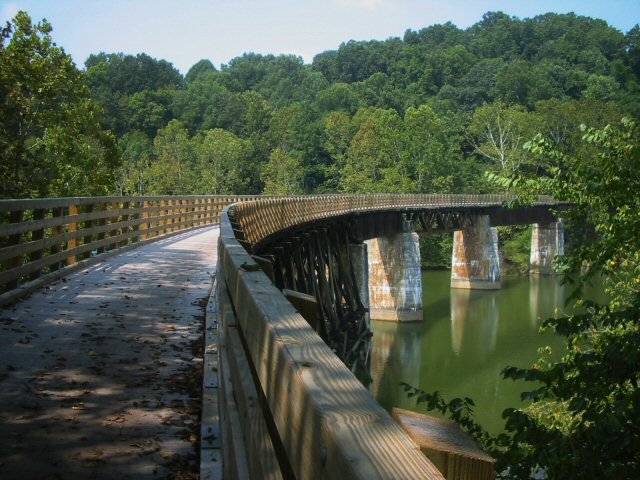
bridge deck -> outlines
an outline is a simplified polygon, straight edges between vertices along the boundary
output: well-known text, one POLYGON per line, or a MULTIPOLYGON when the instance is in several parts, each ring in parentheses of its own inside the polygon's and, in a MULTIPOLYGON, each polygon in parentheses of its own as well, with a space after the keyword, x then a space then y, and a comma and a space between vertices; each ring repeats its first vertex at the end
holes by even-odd
POLYGON ((0 311, 0 478, 80 478, 103 479, 189 477, 188 471, 197 471, 196 446, 201 384, 198 372, 202 367, 202 334, 204 310, 214 275, 218 229, 214 227, 194 231, 156 242, 113 257, 48 286, 12 307, 0 311))

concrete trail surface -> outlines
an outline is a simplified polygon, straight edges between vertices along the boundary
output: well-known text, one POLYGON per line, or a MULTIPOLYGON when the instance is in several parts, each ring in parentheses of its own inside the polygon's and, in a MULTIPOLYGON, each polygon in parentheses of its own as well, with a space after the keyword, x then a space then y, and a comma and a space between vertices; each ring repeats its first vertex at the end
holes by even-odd
POLYGON ((207 227, 178 235, 127 251, 49 285, 11 307, 0 310, 0 479, 116 479, 197 478, 198 422, 201 404, 204 310, 215 274, 218 227, 207 227))

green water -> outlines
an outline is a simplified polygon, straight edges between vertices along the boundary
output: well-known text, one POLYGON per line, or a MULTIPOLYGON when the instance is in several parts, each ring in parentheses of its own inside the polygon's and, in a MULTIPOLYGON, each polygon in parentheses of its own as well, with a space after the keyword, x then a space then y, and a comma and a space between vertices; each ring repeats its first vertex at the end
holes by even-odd
MULTIPOLYGON (((424 411, 407 397, 399 383, 406 382, 427 391, 439 390, 447 399, 468 396, 476 402, 476 417, 484 427, 495 433, 500 432, 504 425, 500 415, 505 408, 520 406, 520 394, 532 384, 501 379, 500 371, 507 365, 529 367, 539 358, 538 347, 550 345, 557 354, 562 351, 562 340, 550 333, 540 335, 539 328, 543 320, 565 310, 565 300, 572 290, 570 285, 563 286, 559 277, 522 277, 503 279, 502 289, 493 291, 450 289, 450 272, 423 272, 423 322, 399 323, 372 321, 373 341, 370 391, 385 408, 399 407, 419 411, 424 411)), ((602 288, 595 288, 587 294, 593 300, 602 300, 602 288)))

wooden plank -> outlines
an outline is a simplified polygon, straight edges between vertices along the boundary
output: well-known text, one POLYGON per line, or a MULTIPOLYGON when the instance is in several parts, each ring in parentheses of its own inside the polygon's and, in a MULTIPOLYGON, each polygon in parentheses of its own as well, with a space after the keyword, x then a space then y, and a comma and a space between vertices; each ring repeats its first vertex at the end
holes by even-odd
MULTIPOLYGON (((84 245, 91 244, 93 236, 92 228, 94 220, 88 219, 83 222, 82 228, 78 230, 78 235, 82 237, 82 242, 84 245), (82 233, 79 233, 81 229, 82 233)), ((85 207, 85 213, 92 213, 94 209, 95 205, 91 204, 85 207)), ((82 259, 89 258, 91 254, 91 250, 82 253, 82 259)))
MULTIPOLYGON (((130 228, 136 233, 131 239, 131 243, 137 243, 140 239, 139 235, 137 234, 139 227, 142 222, 141 217, 141 213, 135 213, 136 208, 131 208, 130 208, 129 212, 130 214, 129 218, 132 219, 132 224, 130 228)), ((141 203, 137 202, 132 202, 133 205, 138 205, 141 203)))
POLYGON ((263 257, 255 255, 250 256, 260 267, 267 276, 273 281, 274 277, 274 272, 273 265, 272 261, 268 258, 263 257))
MULTIPOLYGON (((49 248, 49 255, 54 255, 60 252, 63 244, 67 241, 60 238, 60 237, 63 232, 62 225, 56 225, 52 230, 51 236, 47 240, 47 247, 43 246, 42 249, 49 248)), ((52 217, 62 217, 64 212, 64 207, 54 207, 52 210, 52 217)), ((56 262, 49 265, 50 270, 54 271, 58 270, 60 266, 60 262, 56 262)), ((44 240, 33 242, 35 243, 44 242, 44 240)))
POLYGON ((39 208, 48 209, 52 208, 67 207, 71 205, 83 205, 99 203, 119 202, 137 200, 150 202, 163 200, 169 198, 193 201, 200 199, 213 199, 222 201, 226 204, 238 201, 248 201, 253 199, 266 198, 266 196, 256 195, 243 195, 239 196, 217 195, 184 195, 180 196, 110 196, 88 197, 69 197, 46 199, 8 199, 0 200, 0 212, 17 211, 24 211, 39 208))
MULTIPOLYGON (((66 251, 74 251, 76 248, 78 243, 77 240, 76 233, 78 229, 78 223, 74 221, 67 224, 67 230, 70 234, 70 238, 67 240, 66 251)), ((78 205, 73 204, 68 207, 69 209, 69 216, 72 217, 78 214, 78 205)), ((76 263, 76 255, 66 255, 66 263, 68 266, 76 263)), ((36 264, 39 262, 34 262, 32 263, 36 264)))
POLYGON ((121 230, 121 227, 117 226, 120 222, 120 217, 121 213, 120 208, 120 202, 109 204, 108 209, 110 215, 107 219, 107 223, 109 227, 106 233, 106 237, 113 239, 105 245, 105 250, 112 250, 117 249, 119 245, 118 241, 112 240, 118 235, 121 230), (111 208, 114 205, 118 205, 115 209, 111 208))
POLYGON ((26 254, 40 249, 44 250, 56 244, 61 244, 72 238, 84 237, 86 238, 90 236, 97 235, 97 241, 105 238, 105 232, 118 228, 121 229, 125 227, 135 226, 139 222, 143 221, 140 219, 136 219, 125 222, 119 222, 112 224, 106 224, 102 219, 103 224, 86 228, 81 228, 73 232, 62 232, 60 227, 54 227, 52 236, 31 242, 26 242, 11 248, 7 247, 0 249, 0 262, 16 253, 26 254), (11 251, 15 249, 15 253, 11 251))
MULTIPOLYGON (((98 241, 104 240, 106 232, 107 218, 102 215, 97 221, 97 227, 93 227, 95 228, 94 234, 95 232, 98 241)), ((104 203, 98 203, 96 208, 100 213, 105 212, 108 208, 108 204, 104 203)), ((106 247, 102 246, 97 248, 97 253, 100 254, 104 253, 106 247)))
MULTIPOLYGON (((6 263, 6 269, 14 269, 19 267, 22 263, 23 257, 21 253, 15 253, 10 257, 9 257, 6 263)), ((19 245, 22 240, 22 235, 18 233, 8 236, 8 242, 9 248, 19 245)), ((23 211, 12 211, 9 215, 9 222, 16 223, 21 221, 23 217, 23 211)), ((4 284, 6 290, 12 289, 16 287, 18 283, 16 278, 10 278, 5 281, 0 280, 0 284, 4 284)))
POLYGON ((240 419, 246 446, 251 453, 248 459, 249 464, 250 478, 263 479, 283 479, 275 450, 270 435, 266 420, 262 411, 259 394, 253 382, 253 378, 237 327, 229 327, 226 331, 227 340, 226 345, 229 361, 230 375, 234 388, 234 396, 240 419))
POLYGON ((52 228, 64 225, 67 223, 65 217, 57 216, 48 219, 38 220, 31 220, 24 222, 20 220, 7 224, 0 225, 0 238, 15 235, 20 235, 41 229, 52 228))
MULTIPOLYGON (((131 203, 127 201, 123 203, 121 209, 121 215, 118 223, 122 224, 126 224, 130 221, 130 217, 128 212, 130 204, 131 203)), ((120 236, 125 235, 129 230, 129 225, 120 227, 120 236)), ((126 236, 124 240, 117 244, 118 247, 123 247, 128 244, 129 236, 126 236)))
POLYGON ((136 234, 131 231, 125 234, 119 235, 90 243, 86 245, 81 245, 71 249, 62 251, 55 254, 44 257, 36 261, 27 263, 6 271, 0 273, 0 284, 28 275, 40 269, 48 266, 56 262, 66 261, 67 265, 71 265, 75 263, 76 257, 95 248, 105 247, 108 244, 117 243, 136 234), (70 262, 71 257, 74 261, 70 262))
POLYGON ((246 271, 240 266, 253 264, 250 257, 235 240, 225 212, 221 226, 219 254, 223 277, 229 289, 230 298, 236 310, 237 320, 244 334, 248 351, 285 451, 297 478, 339 478, 343 479, 406 478, 443 479, 442 475, 420 452, 417 447, 311 328, 304 319, 271 283, 262 271, 246 271))
MULTIPOLYGON (((43 249, 39 248, 30 252, 29 261, 33 262, 38 260, 42 257, 43 253, 43 249)), ((44 229, 41 229, 32 231, 31 240, 35 242, 42 240, 44 233, 44 229)), ((34 220, 42 220, 45 215, 45 209, 36 209, 33 213, 34 220)), ((30 273, 29 280, 34 280, 40 275, 40 271, 30 273)))
POLYGON ((421 450, 434 464, 442 473, 447 480, 464 480, 468 479, 481 480, 492 480, 496 477, 495 466, 496 461, 479 447, 470 435, 463 431, 455 422, 402 409, 394 408, 392 414, 402 427, 419 446, 421 450))
POLYGON ((248 465, 246 448, 244 443, 239 415, 234 398, 233 387, 229 373, 230 369, 226 344, 224 329, 220 329, 218 338, 219 358, 218 368, 220 377, 221 411, 221 430, 223 450, 223 475, 225 479, 242 480, 250 478, 248 465))
MULTIPOLYGON (((140 230, 147 230, 150 226, 149 214, 150 210, 150 201, 143 201, 143 210, 141 213, 141 217, 142 221, 138 228, 140 230)), ((141 234, 141 240, 145 240, 148 238, 148 234, 141 234)))
POLYGON ((319 312, 319 304, 314 296, 291 290, 283 289, 282 292, 285 297, 306 320, 314 331, 317 331, 319 312))
MULTIPOLYGON (((112 256, 146 244, 156 240, 150 239, 133 244, 130 244, 120 249, 109 251, 88 259, 80 261, 70 266, 61 268, 48 274, 41 276, 37 279, 28 283, 19 285, 18 288, 0 294, 0 306, 12 303, 22 297, 37 290, 43 286, 67 275, 102 261, 112 256)), ((195 230, 195 228, 190 228, 171 234, 169 234, 162 238, 168 238, 174 235, 195 230)), ((51 255, 40 260, 56 261, 56 258, 51 255)), ((30 268, 34 268, 32 264, 30 268)), ((2 272, 1 275, 7 272, 2 272)), ((87 248, 83 246, 80 248, 87 248)))

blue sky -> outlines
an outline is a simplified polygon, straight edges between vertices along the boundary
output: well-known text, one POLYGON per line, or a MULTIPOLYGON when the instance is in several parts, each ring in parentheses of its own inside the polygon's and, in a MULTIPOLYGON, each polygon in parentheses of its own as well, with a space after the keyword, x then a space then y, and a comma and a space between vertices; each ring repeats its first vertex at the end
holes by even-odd
POLYGON ((337 48, 342 41, 375 39, 382 40, 394 36, 401 37, 408 28, 415 30, 431 25, 451 21, 462 29, 479 21, 485 12, 498 10, 522 19, 551 11, 561 13, 571 12, 602 19, 625 33, 640 21, 640 0, 504 0, 500 1, 480 0, 471 1, 451 0, 207 0, 0 0, 0 19, 3 24, 19 10, 26 10, 35 21, 45 18, 52 23, 54 40, 72 56, 80 67, 89 54, 101 52, 144 53, 171 61, 183 74, 200 59, 209 58, 217 67, 246 52, 297 54, 310 63, 316 53, 337 48))

